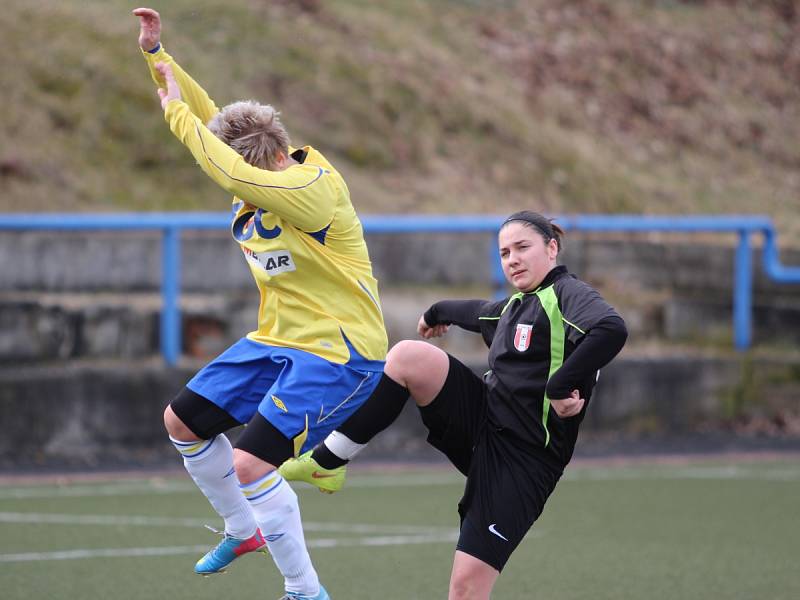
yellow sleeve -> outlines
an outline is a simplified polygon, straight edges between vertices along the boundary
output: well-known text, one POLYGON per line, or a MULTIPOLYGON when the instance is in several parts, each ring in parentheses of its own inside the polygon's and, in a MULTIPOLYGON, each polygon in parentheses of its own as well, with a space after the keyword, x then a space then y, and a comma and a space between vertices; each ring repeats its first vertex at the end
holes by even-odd
POLYGON ((142 50, 144 56, 150 71, 151 77, 157 86, 163 88, 167 85, 161 76, 155 69, 155 65, 160 62, 167 63, 171 65, 177 82, 180 88, 183 100, 188 104, 191 111, 200 118, 203 123, 207 123, 219 110, 203 88, 186 73, 164 49, 163 43, 157 52, 152 53, 142 50))
POLYGON ((234 150, 211 133, 182 100, 173 100, 168 103, 165 112, 165 118, 176 137, 189 149, 204 172, 225 190, 251 205, 267 210, 285 219, 303 231, 310 232, 318 231, 329 225, 333 219, 339 194, 337 184, 330 169, 320 165, 306 164, 294 165, 282 171, 271 171, 251 166, 234 150))

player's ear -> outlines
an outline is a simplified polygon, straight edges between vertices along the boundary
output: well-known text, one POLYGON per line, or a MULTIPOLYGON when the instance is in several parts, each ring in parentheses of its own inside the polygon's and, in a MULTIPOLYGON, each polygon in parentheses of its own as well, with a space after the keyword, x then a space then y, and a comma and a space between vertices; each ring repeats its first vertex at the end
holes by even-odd
POLYGON ((288 160, 287 154, 281 150, 278 150, 274 156, 273 163, 275 167, 275 170, 282 170, 286 168, 288 160))
POLYGON ((558 248, 558 243, 555 238, 551 238, 548 243, 548 249, 551 259, 555 259, 557 257, 559 249, 558 248))

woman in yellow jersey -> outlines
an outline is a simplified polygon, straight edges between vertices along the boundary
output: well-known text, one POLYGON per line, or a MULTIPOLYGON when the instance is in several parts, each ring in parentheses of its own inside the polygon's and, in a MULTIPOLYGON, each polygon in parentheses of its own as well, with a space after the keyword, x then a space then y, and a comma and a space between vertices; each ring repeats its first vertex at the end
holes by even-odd
POLYGON ((296 495, 275 469, 285 460, 313 446, 345 420, 371 394, 381 374, 388 345, 377 290, 361 226, 342 177, 320 152, 311 147, 293 148, 275 108, 247 100, 218 109, 203 89, 166 53, 161 43, 161 20, 156 10, 141 8, 133 11, 140 21, 139 43, 159 93, 168 125, 208 176, 233 196, 231 230, 254 277, 260 296, 258 327, 202 369, 173 400, 164 415, 166 428, 190 475, 226 523, 223 540, 196 564, 195 572, 205 575, 220 572, 239 555, 267 547, 285 580, 286 600, 324 600, 329 598, 313 567, 304 540, 296 495), (248 425, 234 449, 223 432, 242 423, 248 425))

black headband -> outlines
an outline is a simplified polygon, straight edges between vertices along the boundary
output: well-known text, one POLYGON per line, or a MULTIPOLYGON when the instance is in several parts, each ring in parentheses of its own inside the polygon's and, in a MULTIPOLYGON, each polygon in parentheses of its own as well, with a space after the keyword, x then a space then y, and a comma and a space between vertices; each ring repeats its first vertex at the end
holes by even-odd
POLYGON ((501 226, 501 229, 511 222, 524 222, 536 228, 548 241, 556 237, 550 221, 541 215, 534 213, 528 214, 524 212, 522 213, 516 213, 508 217, 501 226))

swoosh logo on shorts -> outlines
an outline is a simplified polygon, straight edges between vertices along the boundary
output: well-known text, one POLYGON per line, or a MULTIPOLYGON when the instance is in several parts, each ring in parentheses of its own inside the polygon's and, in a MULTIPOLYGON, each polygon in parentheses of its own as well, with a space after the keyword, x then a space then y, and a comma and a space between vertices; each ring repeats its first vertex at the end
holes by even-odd
POLYGON ((310 476, 314 479, 319 479, 335 477, 337 475, 335 474, 330 474, 322 473, 318 471, 314 471, 310 476))
POLYGON ((508 539, 499 532, 497 531, 496 527, 496 523, 492 523, 494 524, 489 525, 488 530, 493 534, 497 536, 506 541, 510 541, 508 539))

